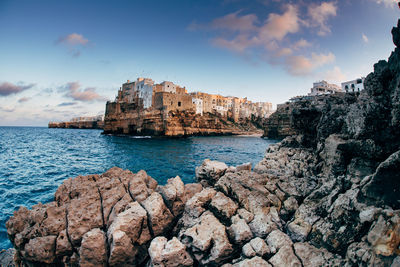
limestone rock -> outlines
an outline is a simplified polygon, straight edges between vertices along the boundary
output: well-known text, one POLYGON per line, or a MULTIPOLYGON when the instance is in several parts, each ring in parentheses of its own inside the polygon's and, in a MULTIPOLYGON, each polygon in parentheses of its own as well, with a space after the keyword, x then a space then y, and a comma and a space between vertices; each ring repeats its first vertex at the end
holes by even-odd
POLYGON ((268 253, 270 253, 270 248, 269 248, 264 240, 258 237, 257 237, 253 239, 249 242, 250 245, 258 256, 262 257, 266 255, 268 253))
POLYGON ((268 262, 261 258, 257 256, 255 256, 255 257, 241 261, 232 265, 234 267, 272 267, 268 262))
POLYGON ((286 246, 291 246, 293 243, 289 237, 284 233, 278 230, 274 230, 268 235, 266 241, 271 251, 271 253, 276 253, 281 247, 286 246))
POLYGON ((304 267, 305 266, 315 267, 320 266, 343 266, 344 263, 340 256, 335 255, 327 251, 326 249, 322 248, 319 249, 313 246, 308 243, 295 243, 293 247, 295 251, 296 256, 300 259, 304 267))
POLYGON ((23 256, 30 261, 39 262, 43 264, 49 264, 55 261, 55 257, 56 257, 55 253, 56 239, 58 237, 50 235, 50 236, 41 237, 37 237, 31 240, 26 244, 23 252, 23 256))
POLYGON ((216 192, 218 193, 213 197, 209 206, 210 210, 212 210, 217 217, 224 221, 229 221, 229 220, 235 213, 238 208, 238 205, 231 199, 220 192, 216 192))
POLYGON ((224 174, 228 167, 225 163, 216 161, 212 161, 208 159, 205 159, 200 167, 196 167, 196 178, 198 182, 204 181, 206 184, 213 185, 217 182, 220 177, 224 174))
POLYGON ((107 252, 106 245, 107 247, 105 234, 101 229, 95 228, 88 232, 83 236, 82 243, 79 252, 80 258, 79 265, 82 266, 92 267, 99 266, 107 266, 107 252))
POLYGON ((151 265, 157 267, 155 266, 164 267, 176 267, 193 266, 193 260, 186 250, 186 246, 181 243, 175 236, 169 241, 164 237, 159 236, 153 239, 150 245, 149 249, 149 253, 151 260, 151 265))
POLYGON ((185 230, 182 234, 182 242, 187 245, 196 259, 202 264, 218 264, 230 257, 233 250, 228 238, 224 225, 210 212, 206 211, 201 216, 199 222, 192 227, 185 230))
POLYGON ((273 257, 269 259, 269 262, 274 266, 284 266, 301 267, 302 265, 300 261, 296 256, 293 251, 292 247, 289 245, 285 245, 279 249, 278 253, 276 253, 273 257))
POLYGON ((253 236, 252 232, 251 232, 250 228, 244 219, 233 219, 231 225, 228 229, 228 231, 232 240, 237 244, 242 244, 246 242, 252 238, 253 236))
POLYGON ((163 233, 171 227, 172 219, 173 221, 173 216, 170 211, 165 204, 161 195, 157 192, 153 192, 147 199, 142 202, 143 207, 145 208, 148 214, 150 221, 151 225, 150 226, 154 235, 156 236, 163 233))

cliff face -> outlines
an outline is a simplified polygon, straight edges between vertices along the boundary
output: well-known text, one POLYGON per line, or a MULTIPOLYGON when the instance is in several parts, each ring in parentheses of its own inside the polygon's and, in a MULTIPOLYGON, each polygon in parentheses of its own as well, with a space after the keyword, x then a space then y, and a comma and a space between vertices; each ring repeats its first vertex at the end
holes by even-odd
POLYGON ((278 106, 277 110, 266 120, 264 127, 264 131, 263 136, 273 139, 281 139, 287 136, 290 136, 296 134, 296 132, 292 126, 291 117, 292 105, 288 104, 283 104, 278 106))
MULTIPOLYGON (((400 51, 397 47, 387 62, 382 61, 375 65, 374 72, 367 77, 365 84, 366 90, 359 95, 334 95, 321 101, 297 103, 290 113, 297 134, 269 147, 264 158, 252 171, 249 164, 233 167, 220 162, 206 160, 195 170, 198 183, 184 185, 178 176, 169 180, 165 186, 160 186, 142 170, 135 174, 114 167, 102 175, 80 176, 66 180, 58 189, 53 202, 34 206, 31 210, 21 207, 7 223, 8 234, 16 249, 16 262, 30 266, 75 265, 88 266, 271 266, 398 266, 400 262, 400 86, 400 51)), ((400 30, 398 26, 392 30, 395 44, 400 46, 400 30)))
POLYGON ((218 115, 204 112, 203 116, 196 114, 192 111, 170 111, 167 113, 159 109, 140 109, 133 104, 125 103, 108 102, 106 108, 106 112, 104 130, 105 134, 149 135, 154 136, 168 136, 173 137, 199 135, 230 135, 261 131, 251 121, 244 124, 232 122, 218 115))

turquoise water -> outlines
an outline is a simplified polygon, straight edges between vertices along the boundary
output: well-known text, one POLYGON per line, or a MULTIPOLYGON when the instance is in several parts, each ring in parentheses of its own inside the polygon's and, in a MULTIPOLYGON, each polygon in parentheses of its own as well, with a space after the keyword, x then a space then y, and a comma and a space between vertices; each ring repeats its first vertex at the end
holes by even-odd
POLYGON ((208 158, 225 162, 229 165, 236 165, 247 162, 255 164, 261 160, 268 145, 276 142, 256 137, 194 137, 183 139, 167 139, 137 138, 117 136, 102 136, 100 130, 56 129, 51 129, 39 127, 0 127, 0 249, 11 247, 6 234, 5 223, 15 210, 21 205, 29 207, 39 202, 45 203, 53 200, 54 194, 57 188, 66 178, 103 172, 112 167, 116 166, 136 172, 143 169, 161 184, 165 184, 167 179, 179 175, 185 183, 194 182, 194 175, 195 167, 201 164, 204 159, 208 158))

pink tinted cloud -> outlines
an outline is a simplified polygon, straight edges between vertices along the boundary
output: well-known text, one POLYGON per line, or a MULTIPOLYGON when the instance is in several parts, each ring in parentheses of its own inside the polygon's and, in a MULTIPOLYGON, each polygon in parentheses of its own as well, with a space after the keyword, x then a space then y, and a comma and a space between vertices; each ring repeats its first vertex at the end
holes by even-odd
POLYGON ((78 45, 82 45, 84 46, 88 44, 89 42, 90 41, 83 36, 83 35, 75 33, 73 33, 68 35, 60 37, 56 42, 58 44, 64 44, 74 46, 78 45))
POLYGON ((321 4, 317 5, 312 5, 308 7, 308 14, 310 18, 310 26, 316 27, 319 29, 318 30, 317 34, 321 36, 327 35, 327 34, 331 33, 331 29, 330 28, 327 24, 328 18, 336 16, 337 12, 337 8, 336 3, 332 2, 322 2, 321 4))
POLYGON ((312 73, 315 69, 321 66, 331 63, 335 61, 335 57, 333 53, 324 54, 320 54, 312 53, 310 57, 300 55, 292 56, 287 57, 285 61, 286 65, 285 66, 286 70, 291 74, 297 76, 308 75, 312 73))
POLYGON ((82 90, 80 85, 79 82, 70 82, 64 87, 67 91, 65 95, 66 96, 71 98, 75 100, 88 102, 89 101, 104 101, 107 99, 97 93, 94 87, 89 87, 82 90))

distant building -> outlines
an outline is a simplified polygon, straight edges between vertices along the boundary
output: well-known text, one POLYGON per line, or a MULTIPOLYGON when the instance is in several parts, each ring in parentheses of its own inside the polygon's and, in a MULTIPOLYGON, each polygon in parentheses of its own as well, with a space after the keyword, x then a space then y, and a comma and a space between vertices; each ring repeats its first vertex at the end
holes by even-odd
POLYGON ((151 108, 163 110, 167 112, 176 110, 181 111, 191 110, 198 114, 209 113, 213 113, 232 118, 236 122, 241 119, 251 118, 253 116, 265 118, 272 114, 272 103, 266 102, 261 102, 253 103, 245 98, 241 98, 230 96, 226 97, 221 95, 202 93, 204 92, 194 92, 189 94, 185 87, 182 87, 169 81, 165 81, 159 84, 155 84, 153 80, 148 78, 139 78, 133 82, 128 80, 120 89, 116 98, 116 102, 123 102, 131 104, 140 109, 147 109, 151 108))
POLYGON ((321 81, 313 83, 313 87, 311 88, 311 92, 307 95, 312 96, 328 94, 331 94, 339 92, 342 92, 342 90, 338 85, 334 84, 330 84, 326 81, 322 80, 324 81, 321 81))
POLYGON ((365 77, 362 77, 351 81, 345 82, 344 82, 341 84, 342 88, 342 90, 346 92, 346 93, 353 92, 359 92, 363 90, 364 90, 364 83, 365 77))

